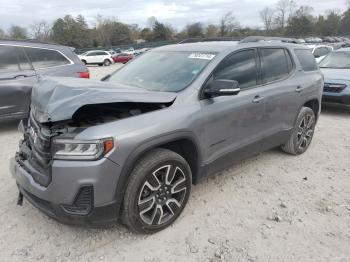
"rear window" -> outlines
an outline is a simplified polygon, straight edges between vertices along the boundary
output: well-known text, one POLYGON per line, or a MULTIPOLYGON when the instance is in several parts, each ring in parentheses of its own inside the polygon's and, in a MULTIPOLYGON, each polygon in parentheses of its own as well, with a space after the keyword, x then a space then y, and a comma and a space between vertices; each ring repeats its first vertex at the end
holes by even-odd
POLYGON ((313 71, 318 70, 318 67, 315 59, 313 55, 310 50, 302 49, 297 49, 299 50, 295 50, 296 55, 304 71, 313 71))
POLYGON ((263 82, 265 83, 272 82, 277 80, 282 79, 289 75, 292 69, 292 62, 289 53, 285 49, 273 48, 261 48, 260 53, 262 66, 263 82))
POLYGON ((33 48, 25 47, 24 49, 32 63, 33 67, 36 69, 40 69, 58 66, 70 64, 70 62, 67 58, 57 51, 53 50, 44 49, 38 48, 33 48))

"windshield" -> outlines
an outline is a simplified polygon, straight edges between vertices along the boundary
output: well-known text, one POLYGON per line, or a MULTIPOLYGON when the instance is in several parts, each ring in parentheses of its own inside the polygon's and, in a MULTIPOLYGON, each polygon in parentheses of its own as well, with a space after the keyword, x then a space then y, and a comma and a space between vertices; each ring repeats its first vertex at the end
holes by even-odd
POLYGON ((160 91, 177 92, 187 87, 200 73, 215 56, 214 54, 204 53, 182 52, 149 52, 144 54, 131 63, 126 65, 111 76, 108 81, 132 86, 154 91, 160 91))
POLYGON ((350 68, 350 52, 342 51, 336 51, 338 52, 333 52, 331 53, 322 60, 321 61, 318 65, 322 68, 350 68))

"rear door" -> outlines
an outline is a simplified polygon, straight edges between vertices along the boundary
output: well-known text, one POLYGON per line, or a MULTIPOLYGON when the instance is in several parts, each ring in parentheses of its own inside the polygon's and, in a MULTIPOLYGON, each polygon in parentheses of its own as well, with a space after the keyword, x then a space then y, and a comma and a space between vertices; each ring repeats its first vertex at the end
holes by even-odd
POLYGON ((23 48, 16 46, 0 45, 0 119, 17 118, 26 117, 29 109, 31 90, 36 81, 36 75, 23 51, 23 48))
POLYGON ((279 145, 288 139, 289 131, 293 128, 295 118, 301 103, 300 97, 298 94, 298 89, 302 87, 295 77, 291 77, 295 74, 295 66, 289 51, 283 48, 259 48, 259 55, 261 63, 261 72, 262 84, 264 89, 263 93, 266 101, 266 119, 263 131, 265 139, 264 148, 269 148, 275 145, 279 145))

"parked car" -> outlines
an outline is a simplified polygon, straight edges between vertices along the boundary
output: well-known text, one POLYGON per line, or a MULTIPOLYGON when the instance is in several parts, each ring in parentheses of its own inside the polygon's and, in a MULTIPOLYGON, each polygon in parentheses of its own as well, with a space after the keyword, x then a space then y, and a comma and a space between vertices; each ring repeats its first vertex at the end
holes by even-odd
POLYGON ((130 49, 124 50, 123 49, 122 53, 134 55, 135 53, 135 49, 132 47, 128 48, 130 49))
POLYGON ((350 106, 350 48, 341 48, 331 53, 322 60, 319 64, 321 70, 324 75, 325 79, 324 90, 322 100, 324 102, 338 104, 346 105, 350 106))
POLYGON ((119 217, 131 230, 142 233, 154 233, 167 227, 177 219, 187 203, 191 190, 191 185, 207 175, 223 169, 244 158, 275 147, 281 147, 285 152, 295 155, 303 154, 311 143, 319 113, 323 84, 323 77, 310 50, 300 45, 259 42, 234 45, 230 42, 207 42, 163 46, 149 51, 101 81, 81 81, 74 79, 46 78, 33 90, 32 109, 28 122, 22 122, 19 129, 25 134, 18 152, 11 162, 11 171, 20 190, 18 201, 20 205, 23 197, 48 215, 62 222, 92 225, 114 223, 119 217))
POLYGON ((134 55, 125 53, 121 53, 113 57, 115 63, 121 63, 125 64, 126 63, 134 58, 134 55))
POLYGON ((80 59, 84 64, 89 65, 89 64, 94 65, 105 66, 109 66, 114 62, 112 54, 110 52, 101 50, 96 50, 92 51, 89 51, 84 53, 80 55, 78 55, 80 59))
POLYGON ((309 48, 311 48, 313 54, 317 62, 319 62, 328 54, 333 51, 333 47, 332 46, 324 45, 308 45, 309 48))
POLYGON ((0 40, 0 120, 15 119, 19 119, 27 117, 29 109, 31 92, 32 88, 37 82, 37 76, 42 75, 73 77, 89 78, 89 72, 86 67, 73 52, 71 48, 65 46, 28 41, 22 41, 0 40))

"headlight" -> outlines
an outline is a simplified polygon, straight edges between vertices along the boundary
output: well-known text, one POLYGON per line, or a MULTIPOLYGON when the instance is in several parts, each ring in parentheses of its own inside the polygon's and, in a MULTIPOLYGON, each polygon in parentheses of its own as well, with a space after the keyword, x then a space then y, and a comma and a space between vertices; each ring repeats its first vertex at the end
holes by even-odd
POLYGON ((112 150, 114 146, 113 139, 109 138, 108 139, 98 140, 84 140, 62 139, 57 139, 53 141, 53 155, 54 159, 75 160, 95 160, 99 159, 104 155, 105 155, 112 150))

